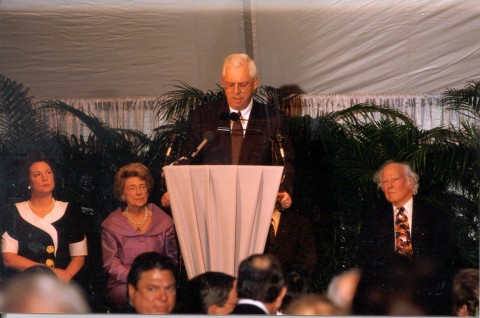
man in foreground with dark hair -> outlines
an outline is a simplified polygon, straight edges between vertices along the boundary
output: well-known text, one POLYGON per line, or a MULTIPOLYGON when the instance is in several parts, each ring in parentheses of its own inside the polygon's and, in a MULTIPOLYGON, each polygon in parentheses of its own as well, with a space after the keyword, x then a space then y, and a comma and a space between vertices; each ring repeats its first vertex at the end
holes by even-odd
POLYGON ((453 280, 452 297, 453 314, 457 316, 479 316, 479 268, 467 268, 459 271, 455 276, 453 280))
POLYGON ((280 307, 287 290, 285 283, 284 275, 281 264, 275 256, 266 254, 261 255, 257 254, 249 257, 240 263, 239 269, 237 289, 239 300, 235 309, 231 314, 275 314, 280 307))
POLYGON ((146 252, 136 257, 133 263, 127 279, 128 285, 128 297, 129 303, 137 313, 144 314, 170 314, 174 309, 176 302, 176 269, 173 260, 168 257, 156 252, 146 252))
POLYGON ((188 293, 187 312, 195 314, 210 314, 223 315, 231 313, 234 309, 238 300, 236 288, 236 278, 225 273, 209 271, 199 275, 191 279, 188 284, 187 291, 188 293))

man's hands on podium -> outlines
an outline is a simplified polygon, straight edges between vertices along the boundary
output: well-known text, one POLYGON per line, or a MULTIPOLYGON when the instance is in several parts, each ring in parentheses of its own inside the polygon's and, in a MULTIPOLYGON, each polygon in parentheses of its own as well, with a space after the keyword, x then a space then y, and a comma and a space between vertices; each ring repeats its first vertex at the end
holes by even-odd
MULTIPOLYGON (((290 207, 292 203, 292 200, 290 196, 287 192, 278 192, 275 206, 279 211, 284 210, 290 207)), ((165 192, 162 197, 161 199, 161 203, 163 207, 170 207, 170 203, 169 194, 168 192, 165 192)))
POLYGON ((287 192, 278 192, 276 201, 275 208, 279 210, 280 211, 284 210, 290 207, 292 203, 292 200, 290 196, 287 192))

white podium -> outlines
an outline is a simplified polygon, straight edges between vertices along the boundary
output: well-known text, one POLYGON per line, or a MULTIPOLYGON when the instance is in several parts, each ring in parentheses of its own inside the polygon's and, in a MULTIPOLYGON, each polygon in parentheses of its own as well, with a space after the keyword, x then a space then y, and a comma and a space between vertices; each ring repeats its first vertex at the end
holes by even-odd
POLYGON ((250 255, 263 252, 283 170, 282 166, 189 165, 185 166, 168 166, 164 168, 173 216, 184 262, 189 279, 208 271, 219 271, 236 276, 239 263, 250 255))

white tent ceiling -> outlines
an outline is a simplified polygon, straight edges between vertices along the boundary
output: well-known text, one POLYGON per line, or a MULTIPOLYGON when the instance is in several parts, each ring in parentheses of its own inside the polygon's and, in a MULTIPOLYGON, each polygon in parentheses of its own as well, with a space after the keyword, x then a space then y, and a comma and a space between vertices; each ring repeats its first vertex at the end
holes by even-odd
POLYGON ((216 88, 224 56, 233 52, 247 52, 255 58, 260 70, 261 84, 275 86, 295 86, 304 92, 400 94, 439 93, 447 87, 462 87, 467 80, 480 78, 480 3, 476 0, 369 0, 296 0, 128 0, 0 0, 0 73, 31 88, 31 93, 39 98, 86 97, 156 96, 170 90, 178 79, 203 90, 216 88))

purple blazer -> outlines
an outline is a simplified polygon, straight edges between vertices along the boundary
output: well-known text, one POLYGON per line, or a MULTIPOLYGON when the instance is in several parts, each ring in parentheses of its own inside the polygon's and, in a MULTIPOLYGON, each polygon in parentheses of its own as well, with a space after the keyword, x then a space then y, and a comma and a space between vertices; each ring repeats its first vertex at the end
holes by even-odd
POLYGON ((176 236, 173 219, 157 206, 150 202, 147 206, 152 212, 152 219, 147 231, 141 234, 134 230, 122 214, 122 210, 119 208, 112 212, 102 223, 102 245, 103 267, 105 271, 110 275, 107 284, 107 299, 113 304, 121 306, 127 304, 127 277, 132 264, 136 256, 144 252, 155 251, 170 257, 178 264, 178 252, 176 236))

